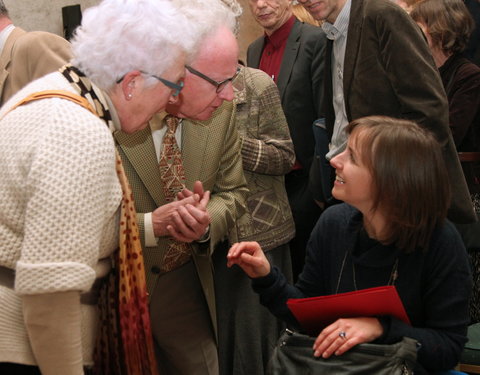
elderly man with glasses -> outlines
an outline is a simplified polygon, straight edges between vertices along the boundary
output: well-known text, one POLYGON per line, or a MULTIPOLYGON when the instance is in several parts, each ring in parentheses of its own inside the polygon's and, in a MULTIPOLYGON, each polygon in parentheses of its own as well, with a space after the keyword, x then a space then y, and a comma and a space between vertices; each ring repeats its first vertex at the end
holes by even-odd
POLYGON ((116 138, 127 176, 131 184, 138 216, 150 302, 149 309, 160 374, 218 374, 217 326, 211 255, 218 244, 227 238, 235 242, 235 221, 244 211, 245 198, 247 191, 240 154, 240 139, 234 123, 233 87, 232 82, 238 73, 238 46, 234 35, 235 17, 219 0, 174 0, 193 21, 205 23, 205 35, 194 60, 185 67, 185 79, 181 82, 170 82, 161 77, 155 77, 176 92, 177 96, 167 107, 167 113, 159 114, 150 121, 149 127, 134 134, 117 133, 116 138), (195 205, 180 205, 179 201, 194 194, 195 205))

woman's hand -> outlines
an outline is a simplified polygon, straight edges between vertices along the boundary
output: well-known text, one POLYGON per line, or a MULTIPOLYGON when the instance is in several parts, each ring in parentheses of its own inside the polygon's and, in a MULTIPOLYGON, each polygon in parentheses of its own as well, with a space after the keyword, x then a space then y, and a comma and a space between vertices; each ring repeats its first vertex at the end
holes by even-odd
POLYGON ((338 320, 325 328, 318 336, 313 346, 314 356, 318 357, 329 358, 332 354, 341 355, 356 345, 361 343, 370 342, 380 337, 383 333, 383 328, 378 319, 373 317, 360 317, 358 318, 343 318, 338 320))
POLYGON ((270 264, 260 246, 257 242, 241 242, 239 243, 235 243, 230 249, 227 255, 227 266, 231 267, 235 264, 239 265, 248 276, 252 278, 264 277, 270 273, 270 264))

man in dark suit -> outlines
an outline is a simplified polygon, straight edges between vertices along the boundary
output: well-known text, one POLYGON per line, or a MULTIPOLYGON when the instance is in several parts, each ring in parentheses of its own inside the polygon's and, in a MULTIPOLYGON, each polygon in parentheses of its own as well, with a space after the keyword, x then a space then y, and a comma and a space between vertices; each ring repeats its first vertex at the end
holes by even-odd
POLYGON ((265 34, 250 45, 247 52, 247 65, 264 71, 274 79, 280 91, 282 105, 288 124, 295 151, 296 161, 292 171, 285 176, 285 184, 295 223, 296 234, 290 245, 294 279, 303 268, 306 244, 313 228, 321 212, 320 208, 315 204, 312 193, 309 189, 309 172, 314 153, 314 140, 312 125, 316 119, 324 117, 322 113, 324 66, 324 57, 326 40, 324 32, 318 27, 300 22, 293 14, 291 0, 249 0, 251 11, 257 22, 263 27, 265 34))
POLYGON ((404 10, 390 0, 298 0, 316 19, 325 21, 322 26, 329 40, 327 46, 326 67, 327 75, 325 95, 326 103, 326 124, 331 140, 330 149, 327 155, 327 160, 344 150, 346 142, 345 128, 350 120, 369 115, 383 115, 412 120, 433 133, 442 145, 452 188, 452 201, 449 212, 449 219, 456 223, 468 223, 476 220, 465 180, 458 159, 448 123, 448 105, 443 86, 424 37, 418 27, 404 10))

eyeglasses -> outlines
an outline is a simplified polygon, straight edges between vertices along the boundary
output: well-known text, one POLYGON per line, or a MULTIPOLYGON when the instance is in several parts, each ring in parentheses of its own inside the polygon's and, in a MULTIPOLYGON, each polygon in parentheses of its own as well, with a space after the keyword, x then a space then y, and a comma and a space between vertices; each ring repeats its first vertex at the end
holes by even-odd
POLYGON ((196 70, 190 66, 186 65, 185 68, 191 73, 203 79, 211 84, 216 87, 216 92, 218 93, 222 91, 228 84, 228 83, 233 81, 236 78, 240 71, 240 67, 237 67, 237 69, 235 73, 232 77, 226 79, 220 82, 216 81, 202 73, 196 70))
MULTIPOLYGON (((182 81, 177 82, 179 83, 175 83, 166 79, 160 77, 143 71, 140 71, 140 73, 150 76, 158 80, 164 84, 164 85, 173 90, 175 90, 172 94, 173 97, 177 97, 180 93, 184 86, 184 82, 182 81)), ((121 78, 116 81, 117 84, 121 82, 124 78, 126 76, 122 76, 121 78)))

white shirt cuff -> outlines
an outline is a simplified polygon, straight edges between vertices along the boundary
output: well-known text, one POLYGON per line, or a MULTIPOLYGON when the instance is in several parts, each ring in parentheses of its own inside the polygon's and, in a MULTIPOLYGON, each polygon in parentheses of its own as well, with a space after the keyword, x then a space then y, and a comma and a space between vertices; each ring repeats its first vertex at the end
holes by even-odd
POLYGON ((155 237, 152 219, 152 213, 145 213, 144 216, 144 220, 145 242, 145 246, 148 247, 153 247, 157 246, 158 242, 157 238, 155 237))

